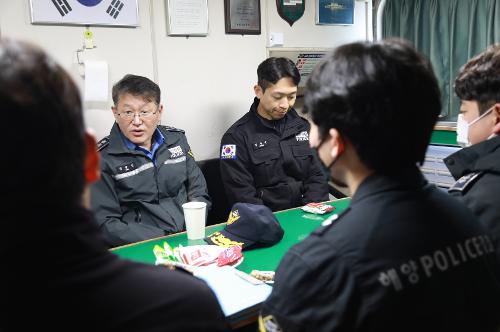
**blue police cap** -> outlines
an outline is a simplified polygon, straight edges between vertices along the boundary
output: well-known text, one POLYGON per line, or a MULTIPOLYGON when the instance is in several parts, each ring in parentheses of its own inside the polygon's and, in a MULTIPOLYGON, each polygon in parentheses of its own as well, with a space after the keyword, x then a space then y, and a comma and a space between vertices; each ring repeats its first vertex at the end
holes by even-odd
POLYGON ((263 205, 258 205, 247 203, 236 203, 233 206, 228 218, 225 228, 208 236, 205 240, 208 244, 213 244, 225 247, 230 247, 236 245, 240 246, 244 249, 251 247, 262 247, 271 246, 277 243, 283 238, 284 232, 275 216, 269 208, 263 205))

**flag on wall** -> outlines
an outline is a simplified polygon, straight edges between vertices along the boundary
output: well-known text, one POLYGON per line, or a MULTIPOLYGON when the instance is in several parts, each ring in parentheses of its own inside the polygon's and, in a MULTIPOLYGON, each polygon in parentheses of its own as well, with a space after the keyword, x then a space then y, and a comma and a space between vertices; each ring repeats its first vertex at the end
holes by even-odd
POLYGON ((138 26, 138 9, 137 0, 31 0, 31 22, 34 24, 65 24, 88 25, 108 25, 131 26, 138 26))

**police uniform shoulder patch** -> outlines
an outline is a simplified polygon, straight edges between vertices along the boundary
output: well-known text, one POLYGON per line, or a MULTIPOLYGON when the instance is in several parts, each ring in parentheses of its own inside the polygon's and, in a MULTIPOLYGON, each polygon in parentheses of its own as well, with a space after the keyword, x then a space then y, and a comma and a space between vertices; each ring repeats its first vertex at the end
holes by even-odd
POLYGON ((168 131, 174 132, 178 132, 185 133, 185 131, 181 129, 169 126, 162 125, 158 126, 168 131))
POLYGON ((106 136, 97 142, 96 147, 97 145, 97 151, 101 151, 103 149, 107 146, 109 145, 109 136, 106 136))
POLYGON ((484 172, 474 172, 463 176, 456 181, 448 190, 448 192, 461 192, 463 195, 471 186, 483 173, 484 172))

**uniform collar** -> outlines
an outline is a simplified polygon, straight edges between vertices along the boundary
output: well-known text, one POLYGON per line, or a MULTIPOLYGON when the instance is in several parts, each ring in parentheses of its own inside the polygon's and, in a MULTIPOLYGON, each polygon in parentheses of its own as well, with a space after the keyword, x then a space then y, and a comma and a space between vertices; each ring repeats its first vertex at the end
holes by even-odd
POLYGON ((428 182, 423 176, 417 166, 415 166, 389 172, 391 174, 382 174, 376 172, 370 175, 361 183, 352 199, 352 203, 355 203, 367 197, 377 194, 398 189, 413 191, 421 190, 428 182))
POLYGON ((444 159, 446 165, 455 179, 457 179, 471 172, 490 171, 500 172, 500 163, 497 161, 500 160, 500 135, 487 140, 462 149, 456 152, 444 159))
MULTIPOLYGON (((120 130, 118 124, 115 122, 111 130, 109 137, 109 153, 117 154, 122 153, 144 154, 145 149, 139 147, 126 138, 120 130)), ((163 133, 157 127, 155 133, 153 137, 155 142, 154 141, 153 147, 157 144, 156 150, 164 143, 165 137, 163 133)), ((153 153, 153 149, 152 149, 151 153, 153 153)))
MULTIPOLYGON (((150 152, 153 154, 164 141, 165 140, 164 136, 157 127, 154 133, 153 138, 152 147, 150 152)), ((120 131, 120 135, 123 141, 129 150, 137 150, 145 152, 149 152, 149 151, 139 146, 132 142, 120 131)))

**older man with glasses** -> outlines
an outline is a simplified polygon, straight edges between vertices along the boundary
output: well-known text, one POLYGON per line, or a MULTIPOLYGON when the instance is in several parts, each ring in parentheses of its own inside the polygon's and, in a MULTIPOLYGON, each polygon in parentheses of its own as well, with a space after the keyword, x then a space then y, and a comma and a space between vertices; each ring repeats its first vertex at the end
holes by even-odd
POLYGON ((111 130, 110 135, 102 139, 97 145, 102 157, 101 172, 101 180, 92 187, 92 205, 98 223, 111 246, 117 246, 161 236, 185 230, 182 204, 188 201, 202 201, 210 205, 210 199, 207 192, 206 182, 201 171, 195 161, 183 130, 159 125, 164 106, 160 103, 160 87, 147 78, 134 75, 127 75, 113 86, 112 95, 114 104, 112 110, 116 121, 111 130))

